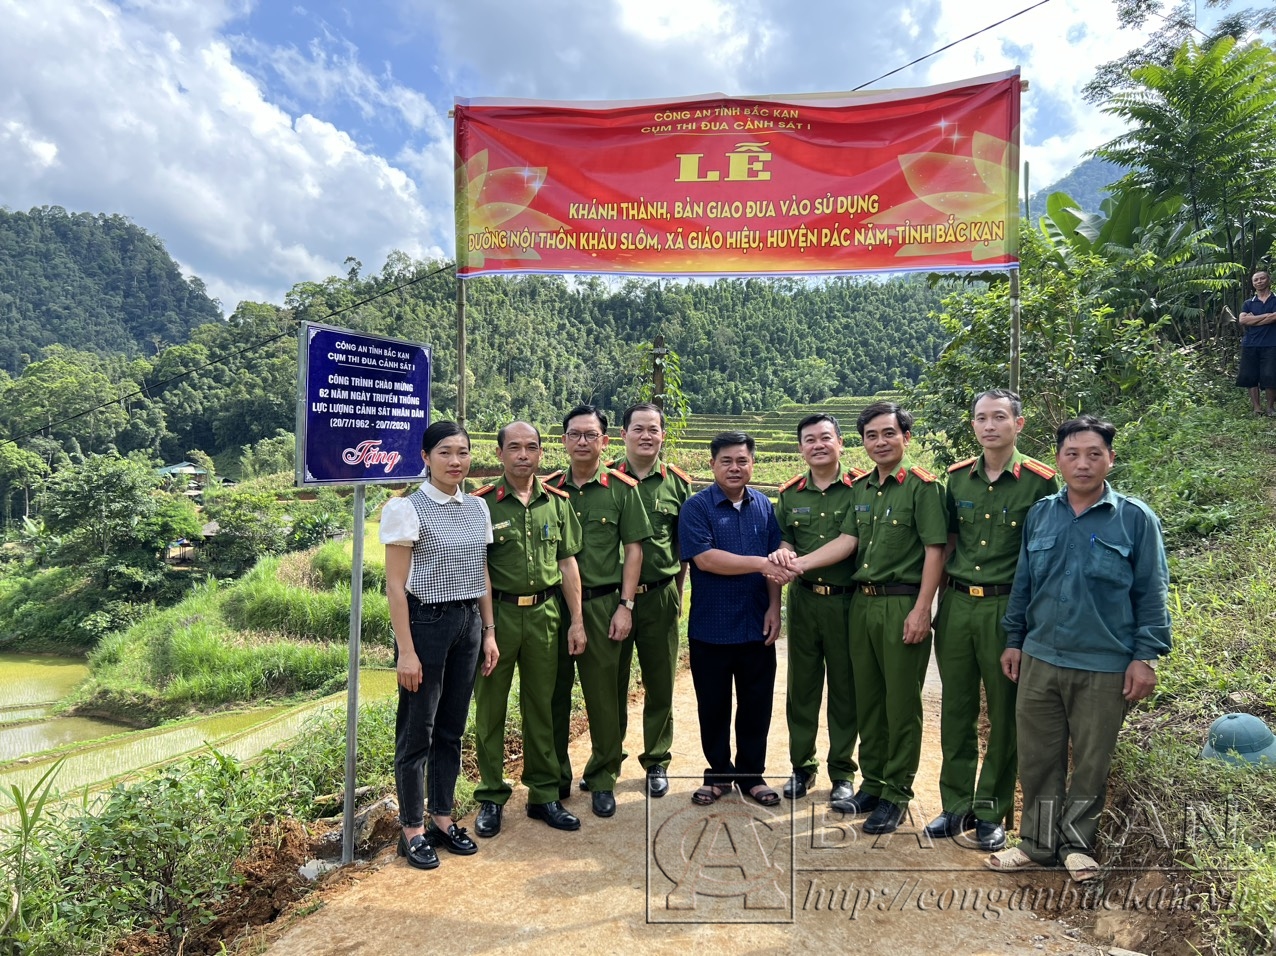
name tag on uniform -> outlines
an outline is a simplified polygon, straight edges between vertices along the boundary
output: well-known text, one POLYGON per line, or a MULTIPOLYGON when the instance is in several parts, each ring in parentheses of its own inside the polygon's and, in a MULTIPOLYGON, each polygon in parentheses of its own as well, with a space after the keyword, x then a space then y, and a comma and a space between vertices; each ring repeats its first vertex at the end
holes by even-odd
POLYGON ((959 500, 955 502, 957 507, 963 509, 974 509, 974 501, 967 501, 959 500))
POLYGON ((797 514, 808 514, 812 511, 810 507, 802 507, 800 508, 792 508, 790 513, 797 514))
POLYGON ((510 527, 512 524, 512 520, 506 520, 501 522, 493 524, 492 527, 493 531, 500 530, 510 527))
POLYGON ((871 511, 871 505, 865 504, 856 504, 853 509, 857 512, 861 512, 866 513, 871 511))

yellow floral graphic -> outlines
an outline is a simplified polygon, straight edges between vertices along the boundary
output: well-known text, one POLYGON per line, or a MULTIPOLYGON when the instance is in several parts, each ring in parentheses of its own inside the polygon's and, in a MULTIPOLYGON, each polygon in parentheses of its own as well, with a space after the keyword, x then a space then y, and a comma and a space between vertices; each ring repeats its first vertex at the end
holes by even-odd
POLYGON ((568 227, 557 219, 528 208, 546 181, 548 167, 522 167, 488 168, 488 150, 482 150, 458 167, 456 172, 457 260, 470 268, 482 267, 487 257, 505 260, 540 260, 540 255, 531 248, 509 241, 512 233, 555 231, 568 227))

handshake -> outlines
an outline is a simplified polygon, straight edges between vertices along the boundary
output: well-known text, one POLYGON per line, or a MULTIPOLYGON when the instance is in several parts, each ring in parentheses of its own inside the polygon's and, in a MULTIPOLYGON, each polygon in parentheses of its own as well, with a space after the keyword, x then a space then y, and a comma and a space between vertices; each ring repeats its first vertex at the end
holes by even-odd
POLYGON ((802 564, 802 559, 793 551, 786 549, 779 549, 769 555, 760 569, 767 579, 781 585, 785 585, 792 582, 806 570, 802 564))

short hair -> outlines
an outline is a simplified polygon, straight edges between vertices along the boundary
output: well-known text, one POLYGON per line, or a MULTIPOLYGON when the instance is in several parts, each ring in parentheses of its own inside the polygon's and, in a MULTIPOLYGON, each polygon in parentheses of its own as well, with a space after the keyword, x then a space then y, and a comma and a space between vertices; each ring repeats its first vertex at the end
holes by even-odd
POLYGON ((571 419, 582 416, 594 416, 599 423, 601 431, 606 434, 608 426, 608 420, 605 414, 598 408, 591 404, 582 404, 575 407, 564 416, 562 423, 564 434, 571 419))
POLYGON ((802 419, 798 424, 796 430, 796 435, 799 442, 801 442, 803 429, 822 422, 827 422, 832 425, 837 437, 841 439, 842 435, 839 422, 833 415, 826 413, 813 413, 802 419))
POLYGON ((720 451, 724 448, 739 445, 745 445, 751 458, 755 456, 755 439, 745 432, 737 431, 721 432, 711 440, 710 445, 711 459, 715 459, 720 451))
POLYGON ((465 428, 453 421, 438 421, 428 426, 423 435, 422 442, 422 451, 427 455, 439 444, 445 439, 459 435, 464 437, 468 447, 470 443, 470 437, 465 428))
POLYGON ((658 415, 662 432, 666 427, 666 419, 663 410, 655 404, 650 402, 641 402, 631 405, 625 409, 622 416, 622 429, 628 429, 630 425, 633 414, 640 411, 655 411, 658 415))
POLYGON ((1022 401, 1019 395, 1012 390, 1000 388, 994 388, 976 394, 971 404, 970 409, 972 417, 975 413, 975 409, 978 403, 985 398, 996 399, 1005 399, 1010 402, 1014 417, 1019 418, 1022 414, 1022 401))
POLYGON ((892 401, 878 401, 872 403, 863 409, 857 419, 857 431, 863 437, 866 426, 873 419, 882 415, 894 415, 901 430, 905 433, 911 433, 914 417, 897 403, 892 401))
POLYGON ((1108 450, 1112 450, 1116 429, 1114 425, 1091 415, 1082 415, 1059 424, 1056 435, 1056 450, 1060 449, 1065 440, 1072 435, 1087 431, 1091 431, 1101 436, 1108 450))
POLYGON ((538 445, 543 443, 541 433, 537 427, 529 422, 519 420, 515 420, 502 427, 498 432, 496 438, 497 444, 499 449, 503 449, 507 430, 512 426, 521 424, 530 427, 535 432, 538 445))

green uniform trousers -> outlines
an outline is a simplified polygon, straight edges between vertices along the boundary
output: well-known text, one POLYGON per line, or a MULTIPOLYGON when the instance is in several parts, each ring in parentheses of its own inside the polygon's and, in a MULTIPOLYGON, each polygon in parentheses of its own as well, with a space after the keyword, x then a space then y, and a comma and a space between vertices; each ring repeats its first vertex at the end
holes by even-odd
POLYGON ((1021 659, 1016 714, 1018 738, 1032 743, 1019 753, 1019 773, 1024 801, 1020 824, 1021 849, 1038 864, 1053 865, 1074 850, 1093 855, 1099 819, 1104 806, 1111 759, 1128 706, 1123 696, 1124 672, 1110 673, 1059 667, 1024 654, 1021 659), (1072 756, 1072 776, 1068 781, 1069 750, 1072 756))
MULTIPOLYGON (((643 716, 643 751, 638 760, 644 771, 654 766, 668 767, 673 739, 673 690, 678 658, 678 630, 679 592, 673 581, 661 587, 636 596, 631 637, 621 645, 617 690, 622 749, 628 725, 628 701, 632 656, 637 654, 644 691, 643 716)), ((628 755, 622 750, 622 762, 628 755)))
POLYGON ((622 754, 622 739, 617 690, 621 658, 626 643, 609 640, 608 633, 617 603, 615 593, 583 602, 582 614, 587 640, 585 651, 574 659, 567 654, 565 628, 561 628, 559 664, 553 704, 554 743, 559 765, 559 787, 569 788, 573 779, 568 750, 573 669, 578 673, 587 713, 591 742, 591 756, 582 775, 592 791, 613 791, 619 773, 622 754))
POLYGON ((858 734, 848 628, 852 594, 819 596, 796 583, 788 588, 788 615, 786 715, 790 741, 790 762, 793 769, 813 773, 817 771, 816 741, 821 700, 827 676, 828 694, 826 712, 829 742, 827 766, 830 779, 851 781, 858 766, 852 756, 858 734))
POLYGON ((1000 660, 1007 639, 1001 623, 1010 596, 976 598, 949 588, 944 594, 935 625, 934 651, 942 680, 941 731, 942 764, 939 782, 943 810, 960 814, 972 810, 979 819, 997 823, 1009 817, 1013 808, 1016 769, 1015 686, 1001 671, 1000 660), (976 782, 979 752, 978 727, 982 681, 990 728, 983 765, 976 782))
POLYGON ((477 677, 475 684, 475 747, 480 780, 474 799, 504 805, 512 792, 503 775, 506 717, 514 667, 519 671, 518 708, 521 714, 524 755, 522 781, 529 791, 528 803, 545 803, 558 799, 558 763, 555 752, 551 703, 557 680, 560 610, 560 599, 553 599, 532 607, 520 607, 496 600, 494 606, 499 662, 491 675, 477 677))
POLYGON ((923 725, 921 693, 933 640, 929 637, 916 644, 903 644, 903 624, 916 601, 913 595, 891 596, 869 596, 858 592, 852 597, 850 613, 851 656, 860 734, 860 759, 864 791, 901 806, 911 801, 913 794, 912 784, 920 759, 923 725))

